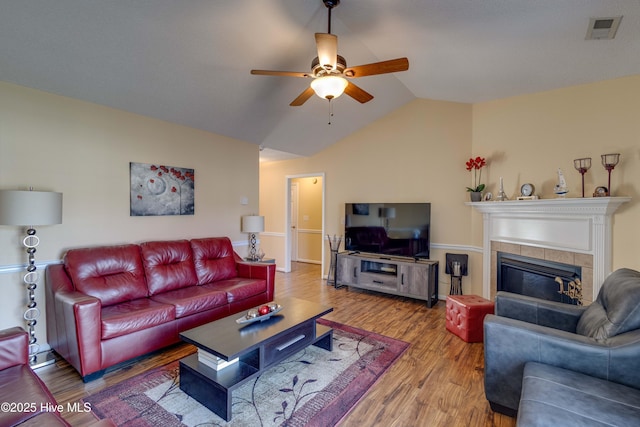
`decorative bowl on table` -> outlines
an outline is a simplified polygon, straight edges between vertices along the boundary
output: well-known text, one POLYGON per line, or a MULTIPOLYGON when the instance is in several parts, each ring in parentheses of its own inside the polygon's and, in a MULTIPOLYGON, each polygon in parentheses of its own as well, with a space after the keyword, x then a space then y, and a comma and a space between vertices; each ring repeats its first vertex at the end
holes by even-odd
POLYGON ((270 302, 272 303, 265 304, 256 309, 252 309, 248 311, 245 315, 235 320, 237 324, 247 324, 252 323, 258 321, 264 321, 281 311, 284 307, 274 302, 270 302))

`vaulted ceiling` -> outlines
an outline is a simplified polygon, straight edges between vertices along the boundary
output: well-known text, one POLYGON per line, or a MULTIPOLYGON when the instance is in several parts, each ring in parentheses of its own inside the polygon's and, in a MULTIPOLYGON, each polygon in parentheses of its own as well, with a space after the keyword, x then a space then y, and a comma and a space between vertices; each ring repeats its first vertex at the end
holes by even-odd
POLYGON ((472 103, 631 75, 640 73, 640 0, 342 0, 332 14, 332 32, 339 37, 339 52, 351 66, 407 56, 411 64, 407 72, 364 77, 354 82, 376 97, 363 105, 345 95, 332 101, 334 115, 329 126, 329 103, 315 96, 299 108, 288 105, 310 82, 306 79, 250 75, 250 69, 309 71, 311 61, 316 55, 314 32, 327 32, 327 10, 320 0, 0 0, 0 80, 161 119, 262 145, 265 155, 312 155, 415 98, 472 103), (610 17, 623 15, 615 40, 585 40, 590 18, 610 17))

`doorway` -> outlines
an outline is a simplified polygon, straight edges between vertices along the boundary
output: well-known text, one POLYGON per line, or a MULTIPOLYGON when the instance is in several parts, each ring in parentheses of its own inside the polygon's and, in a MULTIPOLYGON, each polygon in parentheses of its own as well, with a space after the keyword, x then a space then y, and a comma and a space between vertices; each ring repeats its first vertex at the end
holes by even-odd
POLYGON ((294 262, 298 261, 298 215, 299 207, 298 203, 299 189, 298 182, 292 182, 290 188, 290 217, 291 219, 289 228, 291 233, 291 240, 290 251, 291 261, 294 262))
POLYGON ((312 173, 308 174, 286 176, 286 187, 285 192, 286 196, 285 253, 284 272, 291 272, 291 261, 309 261, 310 257, 317 257, 308 254, 317 254, 321 265, 321 275, 323 275, 325 262, 325 244, 324 240, 325 228, 325 178, 324 173, 312 173))

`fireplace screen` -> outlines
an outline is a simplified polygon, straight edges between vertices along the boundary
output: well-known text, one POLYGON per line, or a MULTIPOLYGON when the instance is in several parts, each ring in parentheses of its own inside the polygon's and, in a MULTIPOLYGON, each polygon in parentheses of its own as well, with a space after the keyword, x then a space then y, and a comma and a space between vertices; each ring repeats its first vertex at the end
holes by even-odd
POLYGON ((577 305, 582 305, 581 267, 572 265, 500 252, 497 255, 497 290, 521 294, 543 299, 577 305))

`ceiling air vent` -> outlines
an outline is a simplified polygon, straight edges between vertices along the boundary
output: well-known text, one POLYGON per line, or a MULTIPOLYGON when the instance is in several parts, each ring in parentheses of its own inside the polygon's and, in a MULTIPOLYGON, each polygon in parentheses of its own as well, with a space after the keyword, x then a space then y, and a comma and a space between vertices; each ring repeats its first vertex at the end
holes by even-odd
POLYGON ((586 40, 610 40, 614 38, 618 29, 622 16, 616 16, 618 17, 595 18, 591 18, 586 36, 586 40))

